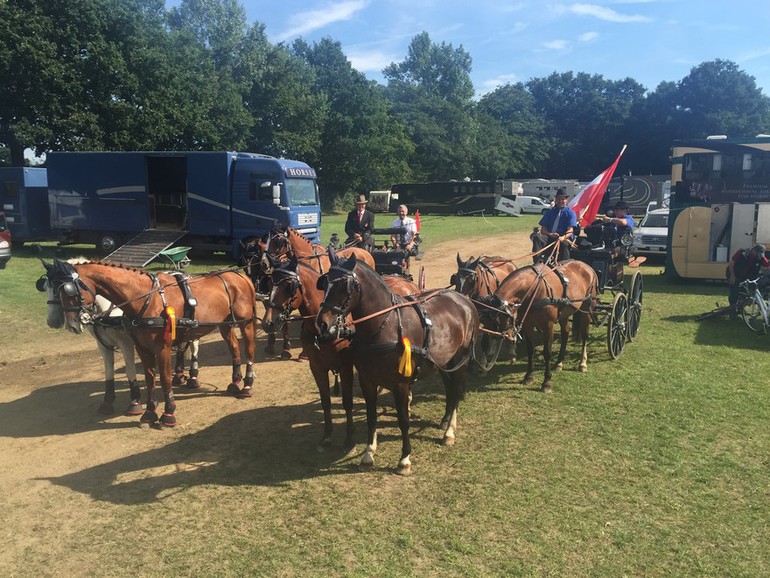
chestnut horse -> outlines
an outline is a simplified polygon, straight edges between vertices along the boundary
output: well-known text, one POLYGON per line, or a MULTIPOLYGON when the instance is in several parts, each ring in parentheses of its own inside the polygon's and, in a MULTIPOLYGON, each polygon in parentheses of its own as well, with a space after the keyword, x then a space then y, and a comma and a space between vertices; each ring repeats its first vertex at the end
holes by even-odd
MULTIPOLYGON (((317 385, 324 415, 324 433, 319 448, 330 447, 333 428, 331 416, 331 404, 329 371, 339 374, 343 407, 346 414, 346 428, 345 449, 354 448, 353 433, 353 360, 349 339, 320 340, 315 324, 315 318, 319 311, 325 292, 317 288, 320 274, 306 263, 298 263, 297 258, 293 256, 279 264, 275 261, 271 277, 272 287, 269 300, 265 303, 266 312, 262 322, 264 330, 269 333, 277 331, 286 326, 292 310, 299 310, 302 319, 301 338, 304 350, 309 359, 310 369, 317 385)), ((400 276, 384 276, 384 280, 394 293, 404 296, 420 292, 415 284, 400 276)))
MULTIPOLYGON (((481 256, 475 259, 471 256, 469 260, 463 262, 458 251, 457 256, 458 271, 450 277, 450 284, 459 292, 469 297, 477 305, 477 309, 485 307, 478 300, 494 293, 503 279, 517 268, 512 260, 499 257, 481 256)), ((477 353, 478 364, 482 371, 489 370, 497 359, 502 345, 502 338, 492 339, 488 333, 483 333, 477 353)), ((510 357, 515 360, 515 342, 509 340, 510 348, 510 357)))
MULTIPOLYGON (((322 245, 314 243, 309 239, 290 226, 285 229, 274 229, 267 244, 266 253, 279 258, 293 254, 301 261, 306 261, 322 275, 330 269, 329 253, 322 245)), ((350 247, 336 252, 338 257, 347 258, 354 255, 373 269, 375 268, 375 260, 367 250, 357 247, 350 247)))
POLYGON ((569 318, 573 317, 574 333, 583 343, 579 371, 587 372, 587 340, 598 293, 598 278, 593 268, 581 261, 571 260, 560 262, 555 269, 541 263, 516 270, 506 277, 493 295, 482 298, 481 302, 489 306, 482 311, 481 318, 485 325, 499 332, 523 331, 528 357, 527 369, 523 382, 526 386, 533 383, 535 330, 539 330, 544 338, 543 350, 545 374, 540 391, 549 392, 552 388, 552 373, 551 362, 555 323, 559 323, 561 330, 561 345, 555 367, 558 371, 562 368, 569 336, 568 326, 569 318))
POLYGON ((215 272, 187 280, 192 294, 186 296, 174 276, 162 273, 155 275, 140 270, 98 263, 73 265, 55 259, 53 264, 45 263, 47 282, 52 286, 62 305, 68 330, 79 334, 83 331, 82 314, 98 319, 93 307, 95 295, 100 294, 122 309, 144 368, 147 391, 146 408, 141 418, 142 423, 159 423, 170 428, 176 425, 175 405, 172 387, 171 366, 172 346, 189 342, 204 336, 217 328, 229 347, 233 361, 233 378, 226 391, 240 397, 250 397, 253 383, 254 341, 257 317, 254 286, 247 278, 232 270, 215 272), (163 414, 159 421, 153 397, 156 361, 158 365, 165 403, 163 414), (248 358, 244 385, 241 390, 241 352, 234 326, 240 327, 248 358), (182 318, 196 301, 193 319, 182 318))
POLYGON ((477 310, 468 297, 449 289, 430 291, 408 299, 395 295, 371 267, 358 261, 355 255, 346 260, 338 259, 330 250, 331 268, 317 283, 326 291, 315 322, 321 337, 333 339, 349 335, 347 315, 353 315, 355 329, 351 347, 366 404, 368 432, 367 444, 359 466, 367 470, 373 466, 373 456, 377 446, 377 387, 381 386, 393 392, 402 440, 402 450, 396 473, 407 474, 411 472, 411 458, 409 401, 412 382, 435 369, 441 373, 446 395, 446 407, 442 425, 445 429, 443 441, 446 446, 454 444, 458 405, 464 396, 467 366, 472 357, 479 326, 477 310))

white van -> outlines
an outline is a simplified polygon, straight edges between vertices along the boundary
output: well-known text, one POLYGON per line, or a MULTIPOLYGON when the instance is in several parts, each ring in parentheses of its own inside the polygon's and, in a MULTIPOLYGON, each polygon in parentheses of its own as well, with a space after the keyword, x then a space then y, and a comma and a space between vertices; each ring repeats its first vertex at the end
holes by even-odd
POLYGON ((550 209, 552 205, 538 197, 526 196, 518 196, 517 200, 521 208, 523 213, 535 213, 537 214, 544 213, 550 209))

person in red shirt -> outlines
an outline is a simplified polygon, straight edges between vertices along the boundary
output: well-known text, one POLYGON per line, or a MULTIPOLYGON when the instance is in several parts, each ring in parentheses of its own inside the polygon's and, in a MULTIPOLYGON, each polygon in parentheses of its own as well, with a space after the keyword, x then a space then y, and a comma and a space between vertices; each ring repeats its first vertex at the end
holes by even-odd
POLYGON ((738 298, 739 284, 748 279, 756 279, 760 274, 760 269, 765 269, 770 266, 770 262, 765 256, 765 247, 761 244, 756 244, 750 249, 740 250, 735 253, 729 263, 727 270, 727 274, 729 286, 729 302, 734 315, 738 313, 736 309, 738 298))

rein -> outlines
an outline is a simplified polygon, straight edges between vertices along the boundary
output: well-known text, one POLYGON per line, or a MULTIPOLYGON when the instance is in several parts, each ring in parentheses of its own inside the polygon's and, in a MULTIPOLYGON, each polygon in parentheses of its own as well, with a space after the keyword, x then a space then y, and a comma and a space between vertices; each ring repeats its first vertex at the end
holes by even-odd
POLYGON ((357 319, 349 321, 346 325, 355 325, 381 315, 388 313, 393 310, 405 307, 409 307, 421 304, 436 296, 453 289, 450 286, 445 288, 433 289, 423 294, 420 298, 413 301, 402 301, 394 304, 384 309, 357 319))

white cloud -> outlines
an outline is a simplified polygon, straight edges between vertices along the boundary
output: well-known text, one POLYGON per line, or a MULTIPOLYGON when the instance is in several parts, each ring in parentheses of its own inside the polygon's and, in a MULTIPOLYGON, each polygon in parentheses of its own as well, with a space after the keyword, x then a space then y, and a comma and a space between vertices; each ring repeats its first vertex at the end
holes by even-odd
POLYGON ((276 38, 278 42, 292 39, 314 31, 339 21, 343 21, 351 19, 356 13, 364 9, 367 5, 367 0, 351 0, 329 5, 327 8, 298 13, 289 20, 290 28, 282 33, 278 34, 276 38))
POLYGON ((592 16, 604 21, 625 23, 634 22, 652 22, 651 18, 639 15, 628 15, 622 14, 612 9, 593 4, 588 4, 579 3, 566 6, 566 10, 575 14, 588 16, 592 16))
POLYGON ((543 46, 548 49, 555 50, 561 50, 565 49, 568 45, 567 41, 563 40, 555 40, 543 43, 543 46))
POLYGON ((584 42, 588 42, 594 40, 600 35, 596 32, 587 32, 582 34, 577 38, 581 41, 584 42))
POLYGON ((483 95, 493 91, 497 88, 506 84, 515 84, 518 80, 517 74, 504 74, 482 81, 481 86, 478 90, 479 95, 483 95))
POLYGON ((360 72, 381 72, 387 66, 394 62, 400 61, 403 57, 378 51, 370 52, 348 52, 347 56, 353 67, 360 72))

